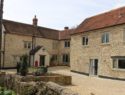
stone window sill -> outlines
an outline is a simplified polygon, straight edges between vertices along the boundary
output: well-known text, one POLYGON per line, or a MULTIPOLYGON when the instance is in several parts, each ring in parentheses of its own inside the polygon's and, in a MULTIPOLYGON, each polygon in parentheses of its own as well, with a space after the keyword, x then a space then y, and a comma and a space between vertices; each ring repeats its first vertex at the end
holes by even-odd
POLYGON ((125 73, 125 69, 122 69, 114 68, 111 70, 116 71, 124 71, 125 73))
POLYGON ((111 44, 109 43, 102 43, 101 46, 109 46, 111 44))
POLYGON ((88 45, 83 45, 83 48, 88 48, 90 46, 88 45))

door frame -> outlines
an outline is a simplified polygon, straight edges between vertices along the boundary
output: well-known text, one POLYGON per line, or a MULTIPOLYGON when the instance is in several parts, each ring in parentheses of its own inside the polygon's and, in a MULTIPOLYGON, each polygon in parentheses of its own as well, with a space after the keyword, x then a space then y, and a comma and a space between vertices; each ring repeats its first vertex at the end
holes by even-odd
POLYGON ((45 66, 46 60, 46 55, 39 55, 39 66, 45 66), (41 57, 44 57, 44 63, 41 64, 41 57))
POLYGON ((89 76, 98 76, 98 70, 99 64, 98 66, 99 60, 97 59, 90 59, 89 68, 89 76))

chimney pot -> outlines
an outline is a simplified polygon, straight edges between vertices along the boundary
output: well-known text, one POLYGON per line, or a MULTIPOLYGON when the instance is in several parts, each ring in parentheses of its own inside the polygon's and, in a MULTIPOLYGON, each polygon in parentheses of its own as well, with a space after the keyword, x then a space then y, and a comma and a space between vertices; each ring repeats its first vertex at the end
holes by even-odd
POLYGON ((66 27, 63 28, 66 30, 68 30, 70 28, 66 26, 66 27))

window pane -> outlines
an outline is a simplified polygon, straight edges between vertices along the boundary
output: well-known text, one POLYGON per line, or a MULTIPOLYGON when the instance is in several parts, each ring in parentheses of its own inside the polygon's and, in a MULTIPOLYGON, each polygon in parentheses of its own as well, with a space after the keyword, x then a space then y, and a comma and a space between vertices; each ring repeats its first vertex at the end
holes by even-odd
POLYGON ((24 48, 27 48, 27 44, 28 43, 24 42, 24 48))
POLYGON ((65 62, 65 55, 63 55, 63 62, 65 62))
POLYGON ((68 62, 68 55, 66 55, 65 63, 66 62, 68 62))
POLYGON ((31 47, 31 43, 29 41, 28 46, 29 50, 31 47))
POLYGON ((69 46, 68 45, 67 41, 65 41, 65 47, 69 46))
POLYGON ((82 40, 82 44, 85 45, 85 37, 83 37, 82 40))
POLYGON ((68 43, 68 47, 70 47, 70 40, 68 43))
POLYGON ((102 43, 105 43, 105 34, 103 34, 102 37, 102 43))
POLYGON ((83 45, 88 45, 88 37, 83 37, 82 42, 83 45))
POLYGON ((122 69, 125 69, 125 60, 119 60, 118 63, 118 67, 122 69))
POLYGON ((88 45, 88 37, 86 37, 86 45, 88 45))
POLYGON ((109 33, 106 33, 106 43, 110 42, 109 41, 109 33))

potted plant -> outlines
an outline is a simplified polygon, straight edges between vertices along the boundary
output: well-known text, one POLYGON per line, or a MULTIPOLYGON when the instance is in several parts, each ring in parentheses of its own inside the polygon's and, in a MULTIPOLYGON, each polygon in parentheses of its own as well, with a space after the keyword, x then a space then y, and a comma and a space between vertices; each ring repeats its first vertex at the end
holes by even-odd
POLYGON ((27 59, 28 61, 28 56, 27 55, 23 55, 21 58, 21 62, 20 73, 22 76, 26 76, 28 72, 28 64, 27 59))
POLYGON ((40 67, 39 67, 35 73, 36 76, 45 75, 48 71, 48 66, 44 67, 46 66, 42 66, 40 67))

